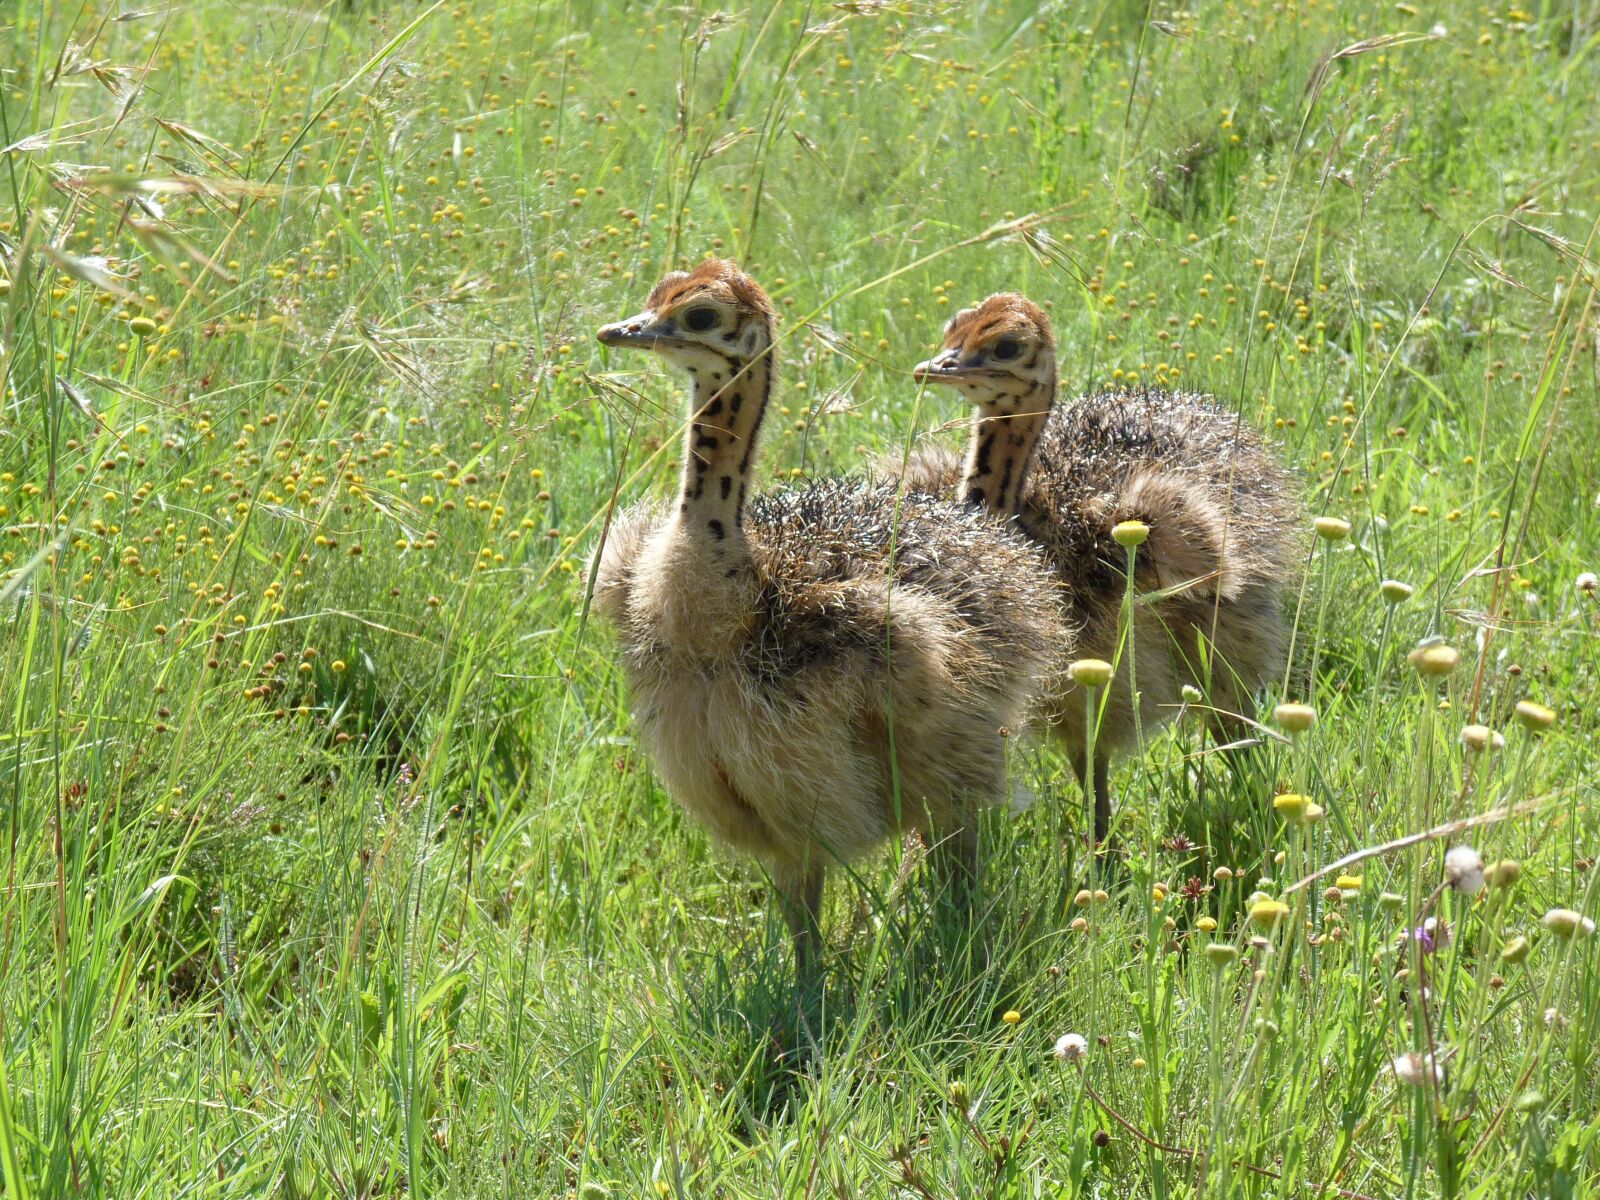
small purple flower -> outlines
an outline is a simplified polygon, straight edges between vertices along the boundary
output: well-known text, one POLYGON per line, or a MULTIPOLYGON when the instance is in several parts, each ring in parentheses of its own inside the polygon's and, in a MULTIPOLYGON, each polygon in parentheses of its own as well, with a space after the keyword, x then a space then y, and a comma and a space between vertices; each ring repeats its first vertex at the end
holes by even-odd
POLYGON ((1421 925, 1401 934, 1399 939, 1403 944, 1414 941, 1418 944, 1423 955, 1431 955, 1448 943, 1449 927, 1431 916, 1421 925))

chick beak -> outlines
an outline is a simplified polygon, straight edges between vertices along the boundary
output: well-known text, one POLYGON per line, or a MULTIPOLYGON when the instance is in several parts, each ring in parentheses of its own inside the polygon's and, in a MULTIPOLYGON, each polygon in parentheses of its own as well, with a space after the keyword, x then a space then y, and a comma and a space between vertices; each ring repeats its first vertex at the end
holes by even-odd
POLYGON ((955 350, 948 350, 935 357, 918 364, 913 370, 913 379, 920 383, 929 383, 946 382, 965 373, 959 363, 959 352, 955 350))
POLYGON ((596 336, 598 341, 607 346, 631 347, 651 349, 660 341, 662 336, 658 328, 655 314, 648 310, 632 317, 606 325, 598 330, 596 336))

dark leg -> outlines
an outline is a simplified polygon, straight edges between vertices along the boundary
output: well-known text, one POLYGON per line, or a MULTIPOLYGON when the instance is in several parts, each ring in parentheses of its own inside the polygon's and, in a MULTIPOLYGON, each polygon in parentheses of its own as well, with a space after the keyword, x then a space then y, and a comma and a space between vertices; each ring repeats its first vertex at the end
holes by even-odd
POLYGON ((990 960, 992 952, 986 923, 979 920, 981 869, 979 833, 975 815, 969 815, 967 822, 959 827, 944 826, 934 831, 934 843, 930 856, 934 887, 938 889, 935 899, 935 942, 953 970, 963 977, 975 970, 984 970, 990 960))
MULTIPOLYGON (((1108 834, 1111 815, 1111 794, 1109 784, 1109 756, 1098 752, 1095 756, 1092 784, 1093 792, 1093 812, 1092 819, 1094 843, 1097 848, 1104 843, 1108 834)), ((1070 765, 1086 796, 1090 790, 1091 782, 1087 774, 1084 753, 1079 749, 1069 753, 1070 765)))
POLYGON ((820 929, 820 913, 825 872, 821 865, 798 864, 790 871, 774 871, 774 879, 793 942, 797 984, 804 990, 816 983, 820 975, 822 943, 820 929))
POLYGON ((931 857, 937 883, 943 896, 955 911, 969 913, 977 895, 980 872, 979 837, 975 820, 960 827, 936 831, 931 857))
POLYGON ((1094 832, 1096 847, 1103 846, 1108 837, 1112 806, 1109 782, 1109 758, 1103 754, 1097 754, 1094 763, 1094 832))

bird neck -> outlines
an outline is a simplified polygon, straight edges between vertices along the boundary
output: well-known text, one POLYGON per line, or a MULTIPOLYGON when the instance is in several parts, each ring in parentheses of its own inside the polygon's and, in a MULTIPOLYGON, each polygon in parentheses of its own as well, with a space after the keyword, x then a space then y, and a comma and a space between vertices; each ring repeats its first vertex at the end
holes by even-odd
POLYGON ((730 356, 720 365, 691 368, 691 412, 685 436, 678 527, 683 534, 734 551, 745 547, 743 528, 745 500, 753 466, 757 439, 770 395, 773 376, 773 351, 769 348, 750 359, 730 356))
POLYGON ((1004 515, 1014 515, 1020 507, 1024 484, 1055 397, 1056 386, 1052 377, 1036 383, 1033 390, 1021 396, 1001 398, 981 404, 974 417, 961 495, 966 502, 983 505, 1004 515))

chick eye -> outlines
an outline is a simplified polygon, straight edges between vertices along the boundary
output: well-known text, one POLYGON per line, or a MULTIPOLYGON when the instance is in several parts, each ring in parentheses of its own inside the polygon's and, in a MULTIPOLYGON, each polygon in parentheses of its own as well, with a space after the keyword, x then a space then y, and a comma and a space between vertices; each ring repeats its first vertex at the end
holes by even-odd
POLYGON ((718 315, 715 309, 708 306, 698 306, 688 310, 684 318, 684 324, 689 330, 702 332, 712 329, 717 323, 718 315))
POLYGON ((1004 361, 1014 359, 1020 354, 1021 350, 1020 344, 1016 339, 1007 337, 999 340, 991 347, 991 355, 997 360, 1004 361))

